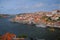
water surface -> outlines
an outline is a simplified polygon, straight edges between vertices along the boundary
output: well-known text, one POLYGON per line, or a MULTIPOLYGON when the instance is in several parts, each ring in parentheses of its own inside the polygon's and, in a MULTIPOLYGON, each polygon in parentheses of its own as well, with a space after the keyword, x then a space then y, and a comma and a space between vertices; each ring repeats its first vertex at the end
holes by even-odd
POLYGON ((60 30, 59 29, 55 29, 55 31, 53 32, 49 31, 48 28, 41 28, 30 25, 21 24, 17 23, 13 23, 8 20, 11 18, 0 18, 0 34, 5 34, 7 32, 13 33, 17 35, 17 36, 23 34, 25 34, 32 37, 37 38, 35 37, 46 39, 52 40, 55 39, 60 36, 60 30))

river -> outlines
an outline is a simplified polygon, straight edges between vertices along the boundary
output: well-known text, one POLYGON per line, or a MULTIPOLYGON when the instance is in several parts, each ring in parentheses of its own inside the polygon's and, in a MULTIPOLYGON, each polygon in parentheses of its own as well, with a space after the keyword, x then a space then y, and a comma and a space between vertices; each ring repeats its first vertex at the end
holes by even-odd
POLYGON ((37 38, 44 39, 51 40, 55 39, 54 40, 58 38, 59 36, 60 38, 60 29, 55 29, 55 31, 53 32, 49 31, 48 28, 41 28, 30 25, 21 24, 17 23, 13 23, 9 21, 10 17, 6 18, 0 18, 0 33, 1 35, 7 33, 8 32, 16 34, 17 36, 23 34, 25 34, 32 37, 37 38))

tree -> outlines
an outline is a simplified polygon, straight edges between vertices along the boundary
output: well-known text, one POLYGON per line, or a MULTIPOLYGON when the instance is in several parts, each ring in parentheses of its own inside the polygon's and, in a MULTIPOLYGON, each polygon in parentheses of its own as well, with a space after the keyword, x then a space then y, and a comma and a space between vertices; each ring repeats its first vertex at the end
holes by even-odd
POLYGON ((27 35, 22 34, 22 35, 17 36, 20 38, 27 38, 27 35))
POLYGON ((7 33, 3 35, 2 36, 2 40, 11 40, 17 35, 13 34, 12 34, 8 32, 9 33, 7 33))
POLYGON ((57 21, 60 21, 60 16, 58 20, 57 18, 57 21))

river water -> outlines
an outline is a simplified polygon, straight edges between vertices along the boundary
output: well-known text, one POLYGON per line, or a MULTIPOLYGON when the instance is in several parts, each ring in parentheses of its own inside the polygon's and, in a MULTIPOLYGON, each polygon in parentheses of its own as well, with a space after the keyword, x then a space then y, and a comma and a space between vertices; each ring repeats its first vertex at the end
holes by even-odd
POLYGON ((23 34, 25 34, 29 36, 30 37, 38 38, 41 39, 54 40, 58 38, 59 36, 60 38, 60 29, 55 29, 55 31, 53 32, 48 30, 50 29, 46 28, 41 28, 30 25, 21 24, 17 23, 13 23, 8 20, 11 18, 0 18, 0 33, 1 35, 7 33, 8 32, 16 34, 17 36, 23 34))

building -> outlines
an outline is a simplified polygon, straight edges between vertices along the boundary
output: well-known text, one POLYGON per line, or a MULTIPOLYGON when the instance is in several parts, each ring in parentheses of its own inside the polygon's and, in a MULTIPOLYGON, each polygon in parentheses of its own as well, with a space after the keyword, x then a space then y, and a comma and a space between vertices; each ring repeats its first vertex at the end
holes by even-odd
POLYGON ((47 11, 46 16, 50 17, 53 16, 52 12, 48 12, 47 11))
POLYGON ((54 23, 54 27, 60 28, 60 21, 54 23))
POLYGON ((52 14, 60 13, 60 10, 55 10, 51 12, 53 13, 52 14))

